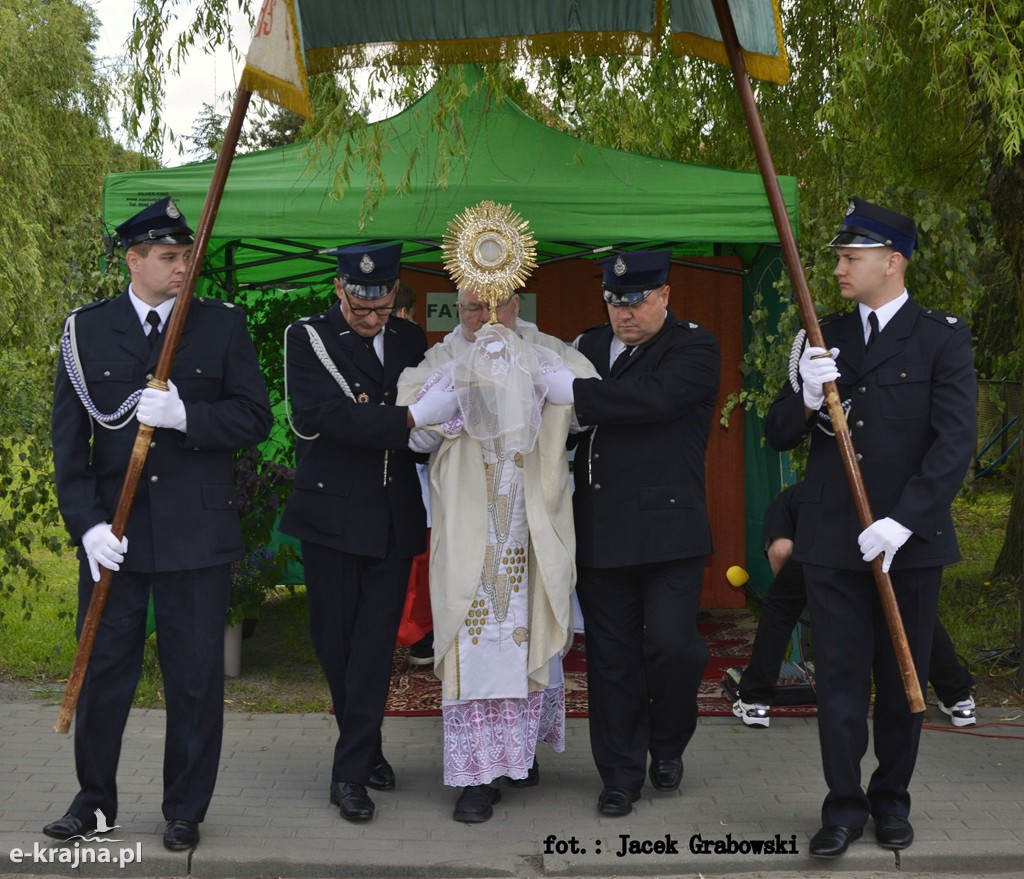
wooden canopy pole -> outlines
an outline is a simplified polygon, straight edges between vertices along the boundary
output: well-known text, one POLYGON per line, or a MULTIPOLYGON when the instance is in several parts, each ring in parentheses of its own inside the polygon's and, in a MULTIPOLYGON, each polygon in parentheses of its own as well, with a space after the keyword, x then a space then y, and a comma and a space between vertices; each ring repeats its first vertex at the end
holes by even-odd
MULTIPOLYGON (((824 341, 802 266, 762 123, 755 101, 727 0, 713 0, 714 9, 744 112, 776 227, 778 231, 784 258, 810 346, 825 348, 824 341)), ((883 558, 880 553, 871 564, 911 712, 922 713, 925 709, 923 695, 889 574, 882 570, 883 558)), ((862 530, 875 521, 863 482, 846 419, 835 382, 824 384, 825 400, 862 530)))
MULTIPOLYGON (((216 163, 210 186, 196 233, 191 256, 183 283, 164 334, 161 352, 154 375, 146 386, 167 392, 168 380, 217 213, 251 96, 249 91, 239 89, 227 127, 224 142, 216 163)), ((94 587, 78 641, 76 653, 54 730, 65 734, 69 731, 93 648, 99 624, 109 592, 113 571, 100 565, 100 578, 94 587)), ((127 468, 118 503, 111 525, 114 536, 119 539, 124 536, 141 476, 146 460, 154 428, 140 423, 127 468)))

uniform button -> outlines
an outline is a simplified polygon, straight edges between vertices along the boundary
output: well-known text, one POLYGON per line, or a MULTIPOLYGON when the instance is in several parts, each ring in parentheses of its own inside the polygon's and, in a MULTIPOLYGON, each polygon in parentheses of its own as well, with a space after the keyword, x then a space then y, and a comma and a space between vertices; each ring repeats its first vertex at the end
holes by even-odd
POLYGON ((864 422, 861 420, 859 420, 855 422, 855 426, 859 428, 861 428, 864 426, 864 422))
POLYGON ((596 490, 600 490, 601 486, 600 484, 594 484, 593 488, 596 492, 596 490))
POLYGON ((318 482, 317 485, 317 487, 321 489, 325 487, 324 486, 322 482, 318 482))
POLYGON ((152 483, 156 483, 159 481, 159 477, 155 475, 154 475, 150 477, 150 482, 152 483))
POLYGON ((358 388, 359 387, 361 387, 360 383, 356 382, 355 384, 354 382, 354 386, 358 388))
POLYGON ((148 373, 145 377, 147 381, 149 381, 153 379, 153 375, 152 373, 148 373))
POLYGON ((675 498, 670 498, 669 500, 669 504, 673 506, 676 502, 675 498))
POLYGON ((111 374, 109 370, 105 370, 103 374, 105 378, 106 377, 110 377, 111 374))
POLYGON ((855 457, 858 462, 862 460, 862 456, 863 457, 861 453, 857 453, 855 457))
POLYGON ((197 367, 195 371, 198 374, 202 374, 202 369, 197 367))
POLYGON ((595 453, 592 455, 592 459, 596 460, 600 457, 599 453, 595 453))
POLYGON ((149 443, 149 448, 152 449, 156 447, 156 443, 155 441, 151 441, 150 445, 149 443))
POLYGON ((393 477, 391 477, 389 476, 387 480, 388 484, 393 484, 393 477))
POLYGON ((907 378, 907 374, 905 372, 901 372, 900 374, 900 378, 903 379, 907 378))
POLYGON ((857 388, 858 393, 865 394, 867 389, 865 386, 861 386, 857 388))

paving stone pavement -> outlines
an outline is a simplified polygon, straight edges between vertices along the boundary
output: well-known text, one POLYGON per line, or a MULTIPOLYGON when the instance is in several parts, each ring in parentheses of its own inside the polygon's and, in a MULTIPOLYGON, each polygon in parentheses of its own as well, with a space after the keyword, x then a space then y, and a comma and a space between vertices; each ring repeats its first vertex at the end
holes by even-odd
MULTIPOLYGON (((505 786, 491 822, 466 826, 451 819, 456 793, 441 783, 441 719, 387 717, 384 727, 385 751, 399 778, 394 792, 372 792, 378 815, 368 824, 348 824, 327 801, 335 723, 328 715, 227 714, 219 783, 196 850, 176 854, 163 849, 160 805, 164 712, 133 709, 126 733, 119 777, 120 808, 111 842, 52 847, 39 829, 62 814, 76 791, 72 738, 52 732, 58 709, 50 704, 0 704, 0 876, 239 877, 475 877, 740 876, 788 877, 994 874, 1024 876, 1024 721, 982 708, 976 734, 953 731, 946 719, 930 706, 912 791, 915 843, 901 854, 877 848, 870 828, 839 861, 817 862, 806 853, 825 793, 814 718, 774 718, 768 731, 748 729, 732 718, 703 718, 685 757, 686 772, 680 792, 662 795, 647 786, 632 815, 618 819, 600 818, 595 807, 600 784, 591 760, 586 720, 568 720, 566 752, 539 751, 541 784, 528 790, 505 786), (785 854, 751 853, 751 842, 772 840, 785 854), (131 863, 91 863, 105 849, 110 858, 130 850, 131 863), (629 851, 630 842, 654 851, 629 851)), ((868 774, 873 765, 870 753, 863 763, 868 774)))

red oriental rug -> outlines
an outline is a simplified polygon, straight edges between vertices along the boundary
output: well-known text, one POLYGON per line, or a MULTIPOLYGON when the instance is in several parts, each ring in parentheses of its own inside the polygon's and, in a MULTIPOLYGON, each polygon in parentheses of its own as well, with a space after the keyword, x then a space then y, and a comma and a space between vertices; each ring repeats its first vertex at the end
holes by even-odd
MULTIPOLYGON (((719 611, 701 611, 699 630, 708 643, 710 658, 698 695, 700 714, 706 716, 732 716, 731 700, 722 695, 722 680, 729 668, 745 667, 749 658, 757 621, 745 610, 719 611)), ((397 647, 394 652, 391 685, 386 713, 391 716, 428 716, 441 714, 440 684, 431 667, 419 667, 408 664, 408 647, 397 647)), ((567 717, 587 717, 587 697, 585 636, 577 635, 563 663, 565 679, 567 717)), ((813 705, 774 706, 773 716, 812 716, 816 713, 813 705)))

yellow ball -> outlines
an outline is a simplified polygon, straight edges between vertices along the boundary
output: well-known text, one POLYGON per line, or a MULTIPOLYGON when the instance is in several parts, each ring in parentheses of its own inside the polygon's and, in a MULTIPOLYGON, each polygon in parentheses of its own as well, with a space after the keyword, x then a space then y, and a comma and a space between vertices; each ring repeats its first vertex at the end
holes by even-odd
POLYGON ((745 569, 735 565, 728 568, 726 572, 726 578, 731 585, 738 588, 743 586, 749 580, 749 576, 745 569))

